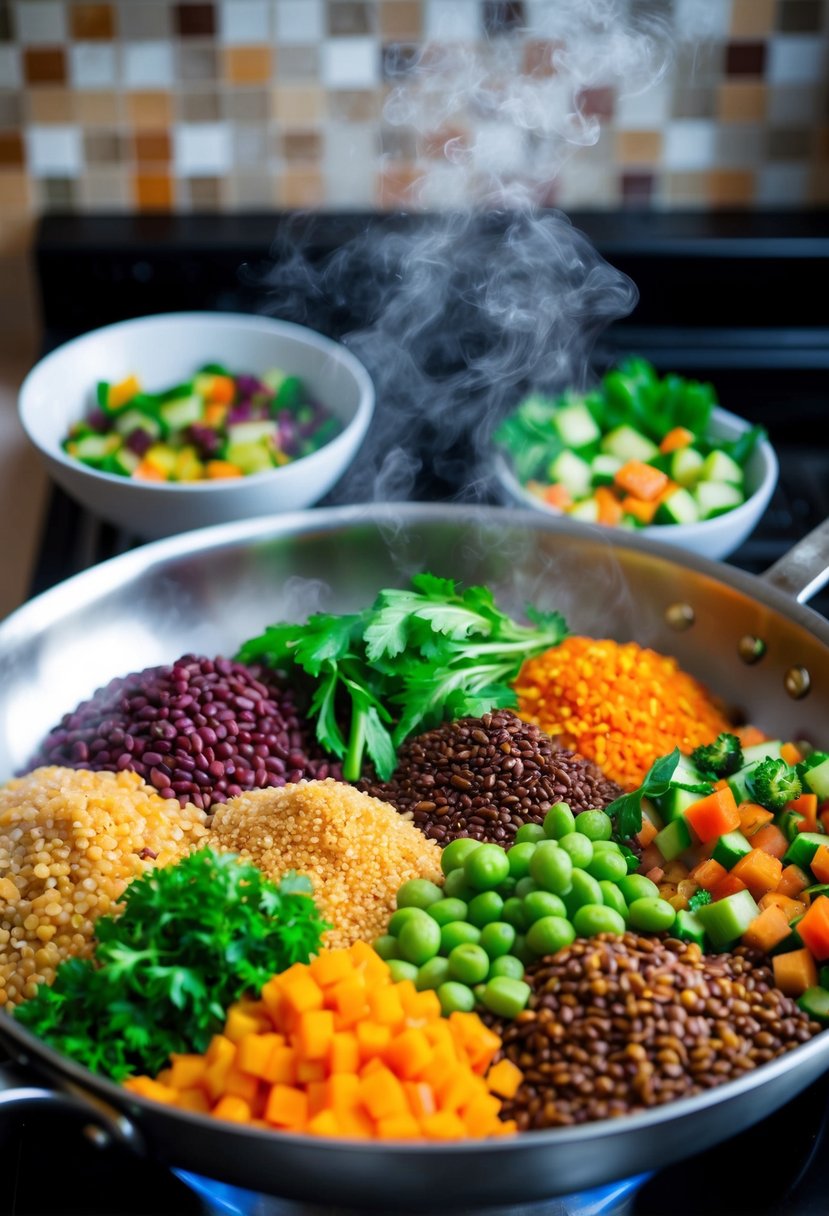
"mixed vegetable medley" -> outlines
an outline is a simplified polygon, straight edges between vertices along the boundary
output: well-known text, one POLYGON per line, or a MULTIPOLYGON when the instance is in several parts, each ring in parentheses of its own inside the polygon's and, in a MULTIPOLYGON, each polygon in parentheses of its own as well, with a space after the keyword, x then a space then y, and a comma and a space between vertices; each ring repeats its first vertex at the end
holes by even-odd
POLYGON ((311 397, 302 380, 280 369, 270 369, 261 376, 232 373, 219 363, 202 366, 192 379, 156 393, 146 392, 135 374, 116 384, 97 383, 97 402, 84 419, 74 424, 63 444, 65 452, 100 471, 146 481, 185 483, 241 477, 277 468, 315 452, 340 433, 340 422, 311 397))
MULTIPOLYGON (((519 714, 565 690, 540 661, 575 641, 560 615, 527 608, 524 623, 500 611, 491 592, 423 573, 402 589, 384 589, 363 613, 313 615, 305 624, 277 623, 241 646, 235 661, 194 656, 125 677, 63 718, 40 748, 50 761, 0 788, 0 1002, 44 1041, 145 1098, 228 1121, 324 1137, 443 1141, 502 1135, 624 1115, 722 1084, 791 1049, 829 1026, 829 752, 731 723, 689 746, 689 727, 706 707, 714 724, 724 711, 688 673, 670 672, 690 694, 672 725, 674 749, 660 752, 635 780, 619 772, 618 783, 519 714), (603 1062, 593 1070, 589 1047, 602 1023, 603 1062), (649 991, 665 994, 664 1017, 656 1018, 649 991)), ((603 640, 603 683, 609 705, 631 666, 626 645, 603 640)), ((647 693, 654 740, 666 741, 659 699, 647 693)), ((620 748, 630 724, 609 713, 604 730, 620 748)))
POLYGON ((553 398, 534 391, 501 424, 494 436, 521 485, 547 507, 587 522, 632 528, 664 524, 687 524, 708 520, 740 506, 751 492, 745 481, 746 464, 765 431, 753 425, 732 441, 717 437, 711 425, 716 399, 713 386, 672 374, 661 377, 646 360, 631 357, 605 375, 590 393, 567 392, 553 398))

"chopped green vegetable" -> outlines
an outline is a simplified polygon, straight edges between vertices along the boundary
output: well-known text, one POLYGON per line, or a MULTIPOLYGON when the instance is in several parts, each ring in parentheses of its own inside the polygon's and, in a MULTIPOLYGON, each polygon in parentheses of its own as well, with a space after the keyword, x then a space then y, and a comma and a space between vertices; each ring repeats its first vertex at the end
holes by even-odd
POLYGON ((802 792, 801 780, 796 771, 783 760, 769 757, 758 764, 752 771, 748 779, 749 788, 755 801, 770 810, 782 810, 787 803, 799 797, 802 792))
POLYGON ((91 1069, 119 1080, 134 1072, 154 1074, 166 1065, 171 1052, 205 1051, 213 1034, 221 1030, 228 1006, 246 993, 257 993, 270 977, 297 962, 306 962, 319 949, 322 933, 328 928, 311 897, 311 884, 306 877, 289 874, 277 885, 251 864, 241 863, 237 856, 201 849, 174 865, 156 869, 127 885, 122 914, 97 920, 94 958, 61 962, 54 983, 14 1010, 16 1018, 53 1047, 91 1069))
POLYGON ((676 747, 671 754, 657 758, 648 771, 641 786, 632 792, 622 795, 605 808, 605 813, 614 820, 618 837, 623 840, 631 838, 642 828, 642 809, 641 805, 643 797, 657 798, 667 793, 674 773, 681 758, 680 750, 676 747))
POLYGON ((712 898, 710 892, 704 888, 700 888, 689 897, 687 911, 694 912, 700 908, 711 903, 712 898))
POLYGON ((691 753, 691 760, 700 769, 711 773, 717 777, 731 775, 743 766, 743 754, 740 738, 727 732, 721 732, 711 744, 698 746, 691 753))

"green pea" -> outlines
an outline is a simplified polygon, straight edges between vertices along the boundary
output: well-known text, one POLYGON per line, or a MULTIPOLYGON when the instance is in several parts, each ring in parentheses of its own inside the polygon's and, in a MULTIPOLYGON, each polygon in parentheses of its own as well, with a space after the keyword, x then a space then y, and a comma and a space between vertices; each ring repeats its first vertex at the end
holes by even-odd
POLYGON ((523 964, 519 958, 512 954, 506 954, 497 958, 492 961, 489 974, 490 978, 495 978, 499 976, 504 976, 515 979, 523 979, 525 973, 525 969, 523 964))
POLYGON ((480 939, 480 929, 470 923, 458 921, 447 924, 440 928, 440 950, 442 954, 447 955, 458 945, 465 943, 477 943, 480 939))
POLYGON ((401 959, 394 958, 387 961, 392 982, 396 983, 408 980, 415 982, 418 974, 418 968, 413 964, 401 959))
POLYGON ((552 954, 575 941, 576 933, 573 926, 567 919, 557 916, 548 916, 540 919, 532 924, 526 934, 526 945, 537 957, 552 954))
POLYGON ((469 886, 478 891, 494 890, 509 874, 509 863, 504 849, 495 844, 481 844, 478 848, 469 854, 464 861, 464 875, 469 886))
POLYGON ((537 883, 530 877, 528 876, 519 880, 515 889, 515 896, 522 899, 532 892, 540 889, 537 883))
POLYGON ((592 840, 609 840, 612 835, 613 826, 611 818, 602 810, 585 810, 578 814, 575 821, 576 830, 582 833, 592 840))
POLYGON ((442 1015, 447 1017, 454 1012, 473 1012, 476 1000, 472 989, 465 984, 457 981, 446 981, 437 990, 437 995, 440 1003, 442 1015))
POLYGON ((599 852, 610 852, 618 855, 623 856, 621 847, 617 842, 612 840, 593 840, 594 855, 599 852))
POLYGON ((498 893, 505 899, 513 895, 518 881, 514 876, 510 875, 499 884, 497 889, 498 893))
POLYGON ((441 926, 452 921, 465 920, 468 913, 468 904, 462 900, 455 898, 444 898, 430 905, 426 912, 441 926))
POLYGON ((482 996, 482 1003, 492 1012, 499 1016, 506 1018, 513 1018, 525 1008, 531 994, 530 986, 522 980, 518 980, 505 976, 498 976, 488 981, 482 996))
POLYGON ((441 868, 445 876, 457 868, 462 868, 466 859, 476 848, 480 847, 481 842, 468 838, 457 838, 449 843, 443 850, 441 856, 441 868))
POLYGON ((404 924, 413 919, 425 918, 428 914, 423 910, 418 908, 408 907, 395 911, 390 918, 388 925, 388 934, 394 936, 398 936, 404 924))
POLYGON ((371 944, 376 953, 383 959, 387 961, 400 958, 397 937, 388 934, 377 937, 371 944))
POLYGON ((578 909, 573 918, 573 925, 578 935, 585 937, 591 937, 601 933, 607 933, 619 935, 624 934, 626 927, 624 917, 612 908, 593 904, 585 904, 578 909))
POLYGON ((603 850, 595 853, 590 863, 586 868, 588 873, 599 881, 605 880, 616 883, 627 875, 627 865, 623 856, 619 853, 603 850))
POLYGON ((613 881, 599 879, 599 886, 602 892, 603 900, 603 904, 611 908, 617 912, 627 921, 628 910, 623 896, 617 885, 613 881))
POLYGON ((527 823, 520 826, 516 832, 514 839, 514 844, 535 843, 545 838, 544 828, 541 825, 533 823, 527 823))
POLYGON ((480 928, 489 923, 501 919, 504 903, 503 899, 496 892, 491 890, 475 896, 470 902, 468 908, 468 922, 480 928))
POLYGON ((579 907, 588 904, 603 905, 603 896, 597 880, 592 877, 585 871, 575 870, 573 874, 571 890, 563 897, 567 913, 571 918, 579 907))
POLYGON ((473 987, 473 992, 477 1004, 481 1004, 486 985, 483 981, 482 983, 478 984, 473 987))
POLYGON ((440 956, 435 956, 418 968, 416 972, 415 985, 418 991, 429 989, 436 989, 450 978, 448 959, 440 956))
POLYGON ((502 920, 511 925, 519 932, 523 931, 529 923, 526 916, 524 908, 524 901, 519 898, 514 896, 505 901, 501 916, 502 920))
POLYGON ((568 804, 560 801, 549 809, 543 822, 543 830, 546 837, 558 840, 573 832, 575 828, 575 818, 568 804))
POLYGON ((518 958, 525 966, 529 966, 535 959, 535 955, 526 942, 526 937, 522 934, 517 934, 511 953, 511 954, 518 958))
POLYGON ((473 898, 476 893, 467 883, 465 877, 465 872, 463 868, 455 868, 446 877, 443 890, 446 898, 453 898, 462 900, 467 903, 473 898))
POLYGON ((591 841, 585 834, 575 831, 561 838, 559 842, 559 847, 569 854, 574 867, 582 869, 587 869, 593 857, 593 846, 591 841))
POLYGON ((507 852, 507 858, 509 863, 510 875, 517 880, 522 878, 529 874, 529 867, 531 859, 535 851, 535 844, 531 842, 526 842, 513 845, 507 852))
POLYGON ((467 943, 456 946, 449 954, 448 961, 451 980, 456 980, 471 986, 485 981, 489 972, 490 960, 488 955, 481 945, 467 943))
POLYGON ((631 926, 644 931, 657 933, 668 930, 673 926, 676 916, 676 911, 670 903, 660 898, 645 897, 633 901, 629 907, 629 918, 631 926))
POLYGON ((495 959, 509 953, 515 943, 516 931, 513 926, 503 921, 496 921, 488 924, 483 927, 481 934, 480 944, 490 959, 495 959))
POLYGON ((436 955, 441 948, 441 928, 433 919, 424 914, 422 918, 411 918, 403 926, 398 935, 399 952, 404 960, 420 966, 436 955))
POLYGON ((525 898, 522 905, 528 926, 545 916, 566 916, 566 909, 563 900, 558 896, 550 892, 539 890, 531 893, 525 898))
POLYGON ((539 846, 531 863, 530 873, 532 878, 543 889, 558 895, 563 895, 572 888, 573 864, 568 854, 561 848, 548 841, 545 846, 539 846))
POLYGON ((634 901, 643 898, 658 898, 659 890, 655 883, 642 875, 636 874, 629 874, 619 880, 617 884, 629 907, 634 901))
POLYGON ((407 881, 399 888, 396 898, 397 908, 414 907, 425 909, 444 898, 443 888, 428 880, 418 878, 407 881))

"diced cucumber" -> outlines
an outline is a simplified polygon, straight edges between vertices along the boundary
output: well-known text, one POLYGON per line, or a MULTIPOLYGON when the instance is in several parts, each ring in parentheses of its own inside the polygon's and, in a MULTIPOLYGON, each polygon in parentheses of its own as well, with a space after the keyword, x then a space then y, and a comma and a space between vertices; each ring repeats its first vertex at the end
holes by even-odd
POLYGON ((160 423, 154 418, 137 409, 129 409, 116 417, 114 425, 115 432, 126 437, 136 430, 143 430, 154 439, 160 438, 162 428, 160 423))
POLYGON ((812 768, 807 768, 803 774, 803 781, 814 794, 816 794, 819 802, 829 800, 829 760, 825 760, 812 768))
POLYGON ((699 510, 696 502, 688 490, 680 487, 660 502, 654 517, 654 522, 669 524, 688 524, 698 522, 699 518, 699 510))
POLYGON ((584 522, 597 523, 599 518, 599 502, 593 497, 588 497, 575 504, 567 510, 567 515, 572 518, 580 520, 584 522))
POLYGON ((121 436, 114 434, 102 435, 94 434, 72 441, 67 450, 78 459, 93 466, 99 465, 121 447, 122 441, 121 436))
POLYGON ((591 460, 592 487, 612 485, 616 474, 622 466, 623 462, 616 457, 608 454, 599 454, 591 460))
POLYGON ((667 824, 654 838, 654 843, 657 847, 666 861, 672 861, 683 853, 692 844, 690 831, 684 819, 678 818, 667 824))
POLYGON ((278 434, 278 423, 268 420, 241 422, 230 425, 227 429, 228 443, 233 445, 253 443, 263 441, 276 441, 278 434))
POLYGON ((777 739, 756 744, 743 748, 743 768, 752 763, 769 758, 782 759, 782 740, 777 739))
POLYGON ((275 394, 279 389, 286 378, 286 374, 281 370, 277 368, 273 368, 266 371, 259 379, 275 394))
POLYGON ((728 947, 739 939, 759 912, 757 904, 748 890, 743 890, 725 898, 698 908, 696 913, 704 928, 706 933, 716 947, 728 947))
POLYGON ((560 439, 569 447, 575 449, 582 448, 599 440, 601 436, 601 432, 587 406, 581 400, 558 409, 553 418, 552 424, 560 439))
POLYGON ((666 793, 655 800, 658 808, 666 822, 678 821, 687 808, 699 799, 702 795, 672 785, 666 793))
POLYGON ((776 818, 775 823, 783 833, 789 842, 793 841, 800 831, 800 827, 805 821, 805 816, 791 809, 782 811, 776 818))
POLYGON ((713 850, 713 859, 729 870, 744 856, 751 852, 752 847, 741 831, 735 830, 720 836, 713 850))
POLYGON ((624 463, 630 460, 637 460, 647 462, 659 454, 659 449, 652 441, 629 425, 623 424, 608 432, 601 440, 600 447, 602 452, 616 457, 624 463))
POLYGON ((159 416, 163 425, 169 433, 184 429, 199 422, 203 414, 203 403, 201 397, 195 395, 188 397, 177 398, 164 402, 159 409, 159 416))
POLYGON ((693 485, 699 478, 701 468, 704 462, 704 456, 694 447, 679 448, 671 454, 670 462, 668 471, 671 479, 681 486, 686 488, 693 485))
POLYGON ((141 462, 140 457, 129 449, 123 446, 111 456, 114 470, 123 475, 131 476, 141 462))
POLYGON ((749 786, 750 777, 760 761, 756 760, 744 766, 735 773, 730 775, 725 779, 737 803, 753 801, 749 786))
POLYGON ((710 519, 728 512, 741 505, 745 500, 745 496, 739 488, 729 483, 710 480, 699 480, 693 490, 693 494, 699 509, 700 519, 710 519))
POLYGON ((783 859, 784 865, 793 864, 805 870, 810 868, 810 864, 818 848, 829 843, 829 839, 825 834, 813 832, 800 832, 791 843, 783 859))
POLYGON ((709 453, 705 458, 702 468, 702 475, 701 479, 711 481, 729 483, 741 487, 743 483, 743 472, 740 466, 725 452, 718 449, 709 453))
POLYGON ((686 786, 704 784, 713 789, 706 777, 687 756, 681 755, 671 777, 671 785, 686 786))
POLYGON ((829 991, 823 987, 815 986, 806 990, 797 1001, 798 1006, 812 1018, 823 1023, 829 1023, 829 991))
POLYGON ((225 451, 225 459, 239 467, 243 473, 248 475, 268 470, 275 467, 273 458, 267 444, 260 441, 229 443, 225 451))
POLYGON ((562 483, 574 499, 581 499, 590 493, 592 473, 590 464, 574 453, 566 450, 558 455, 550 464, 548 471, 549 481, 562 483))
POLYGON ((705 929, 697 913, 683 909, 678 911, 671 933, 675 937, 681 940, 696 942, 703 949, 705 945, 705 929))

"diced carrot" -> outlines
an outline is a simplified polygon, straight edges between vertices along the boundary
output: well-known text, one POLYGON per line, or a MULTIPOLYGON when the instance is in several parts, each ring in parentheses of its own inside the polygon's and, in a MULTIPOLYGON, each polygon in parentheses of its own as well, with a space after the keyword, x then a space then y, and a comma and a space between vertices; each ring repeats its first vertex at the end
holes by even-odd
POLYGON ((204 1090, 198 1087, 181 1089, 178 1093, 178 1101, 177 1105, 184 1109, 197 1113, 202 1113, 206 1114, 210 1112, 210 1105, 204 1090))
POLYGON ((232 377, 216 374, 212 378, 207 399, 211 402, 216 402, 224 404, 229 404, 233 402, 236 390, 234 381, 232 377))
POLYGON ((328 1101, 333 1110, 344 1111, 354 1108, 359 1102, 360 1078, 354 1073, 339 1073, 330 1077, 327 1083, 327 1091, 328 1101))
POLYGON ((599 486, 594 491, 594 496, 598 505, 598 523, 611 526, 618 525, 624 513, 619 499, 608 486, 599 486))
MULTIPOLYGON (((415 992, 411 999, 404 998, 404 1006, 408 1019, 415 1021, 436 1019, 440 1017, 440 1002, 436 992, 430 989, 419 992, 415 992)), ((398 989, 403 984, 397 984, 398 989)))
POLYGON ((207 1067, 205 1057, 193 1054, 186 1054, 172 1053, 171 1078, 170 1083, 174 1089, 183 1090, 197 1087, 202 1081, 207 1067))
POLYGON ((292 976, 286 971, 281 978, 282 1004, 283 1016, 288 1015, 298 1019, 301 1014, 313 1010, 319 1010, 323 1008, 323 992, 306 971, 292 976))
POLYGON ((228 408, 226 404, 219 402, 209 402, 205 405, 204 412, 204 424, 211 427, 220 427, 224 422, 228 412, 228 408))
POLYGON ((322 1109, 310 1118, 305 1129, 307 1134, 332 1138, 344 1135, 341 1125, 335 1113, 329 1109, 322 1109))
POLYGON ((286 1045, 283 1036, 272 1033, 252 1033, 243 1037, 238 1043, 235 1063, 240 1070, 258 1078, 267 1078, 268 1065, 273 1052, 276 1047, 286 1045))
POLYGON ((774 817, 772 812, 757 804, 749 802, 743 802, 738 805, 739 821, 739 828, 747 838, 762 827, 771 822, 774 817))
POLYGON ((646 501, 628 494, 621 502, 623 512, 632 516, 645 526, 653 521, 658 504, 658 500, 646 501))
POLYGON ((141 385, 136 375, 130 375, 120 382, 108 388, 106 405, 109 410, 118 410, 127 404, 136 394, 141 392, 141 385))
POLYGON ((372 1118, 376 1119, 409 1114, 409 1110, 406 1095, 400 1082, 389 1069, 383 1067, 367 1076, 363 1076, 360 1081, 360 1100, 372 1118))
POLYGON ((205 466, 206 475, 208 479, 213 480, 236 478, 244 476, 243 471, 239 466, 232 462, 217 459, 208 461, 205 466))
POLYGON ((741 880, 755 899, 759 899, 768 892, 774 892, 782 875, 782 863, 778 858, 754 846, 751 851, 739 859, 729 872, 741 880))
POLYGON ((829 803, 824 803, 819 812, 819 820, 825 832, 829 834, 829 803))
POLYGON ((277 1126, 295 1129, 302 1129, 308 1121, 308 1097, 304 1091, 290 1086, 275 1084, 271 1088, 263 1116, 267 1122, 277 1126))
POLYGON ((787 809, 791 809, 804 816, 804 821, 798 830, 814 832, 817 826, 818 799, 814 793, 803 793, 798 798, 791 801, 787 804, 787 809))
POLYGON ((650 845, 658 833, 658 830, 652 821, 643 813, 642 820, 642 826, 640 830, 636 835, 636 839, 643 849, 650 845))
POLYGON ((133 1093, 167 1105, 177 1105, 178 1097, 177 1091, 171 1087, 162 1084, 157 1081, 146 1076, 139 1076, 135 1077, 128 1077, 123 1083, 124 1087, 133 1093))
POLYGON ((311 1060, 297 1059, 296 1066, 296 1078, 298 1084, 307 1084, 325 1079, 327 1074, 327 1066, 325 1060, 311 1060))
POLYGON ((136 479, 158 482, 163 482, 167 480, 166 475, 151 462, 145 459, 133 470, 132 477, 136 479))
POLYGON ((718 839, 722 835, 738 828, 740 820, 738 809, 731 789, 727 786, 695 801, 684 812, 684 817, 698 838, 704 843, 718 839))
POLYGON ((311 1119, 329 1105, 329 1099, 328 1082, 325 1080, 319 1080, 308 1083, 306 1087, 306 1091, 308 1098, 308 1111, 309 1119, 311 1119))
POLYGON ((223 1034, 234 1043, 238 1043, 244 1038, 254 1033, 254 1035, 264 1028, 262 1019, 245 1010, 241 1005, 237 1004, 230 1007, 228 1011, 223 1034))
POLYGON ((485 1085, 482 1080, 464 1069, 455 1073, 448 1082, 441 1093, 441 1107, 445 1110, 459 1111, 480 1095, 481 1087, 485 1085))
POLYGON ((793 863, 783 868, 781 879, 776 888, 776 893, 796 899, 810 884, 810 879, 802 869, 793 863))
POLYGON ((743 747, 753 746, 767 741, 769 737, 756 726, 748 724, 734 728, 733 732, 740 740, 743 747))
POLYGON ((829 882, 829 845, 820 845, 809 863, 812 871, 818 881, 824 883, 829 882))
POLYGON ((646 873, 645 877, 655 884, 658 885, 663 882, 664 876, 664 870, 660 867, 654 867, 646 873))
POLYGON ((751 837, 751 845, 781 860, 789 848, 789 842, 785 835, 777 826, 772 823, 761 828, 751 837))
POLYGON ((752 920, 742 937, 743 944, 767 953, 788 937, 791 932, 789 922, 785 914, 778 906, 770 905, 761 911, 759 915, 752 920))
POLYGON ((798 922, 797 931, 807 948, 817 960, 822 961, 829 958, 829 898, 824 895, 819 895, 810 906, 803 917, 798 922))
POLYGON ((781 756, 788 765, 793 767, 802 761, 803 757, 796 745, 790 742, 784 742, 781 747, 781 756))
POLYGON ((365 1013, 367 1001, 365 984, 361 976, 355 975, 338 982, 326 989, 326 1002, 335 1012, 339 1018, 339 1024, 335 1029, 342 1029, 354 1025, 365 1013))
POLYGON ((213 1108, 211 1113, 215 1117, 229 1121, 240 1123, 249 1123, 252 1117, 251 1107, 243 1098, 229 1094, 222 1097, 213 1108))
POLYGON ((731 895, 746 889, 745 883, 732 872, 727 873, 711 890, 710 894, 713 902, 726 898, 731 895))
POLYGON ((340 1031, 333 1034, 330 1045, 328 1063, 331 1074, 356 1072, 359 1066, 360 1054, 359 1044, 355 1034, 347 1031, 340 1031))
POLYGON ((667 474, 649 464, 633 459, 626 462, 615 474, 614 483, 624 494, 646 502, 651 502, 657 499, 669 480, 667 474))
POLYGON ((323 1009, 305 1011, 301 1014, 294 1042, 299 1053, 306 1060, 321 1060, 327 1056, 334 1033, 334 1016, 332 1011, 323 1009))
POLYGON ((559 509, 563 511, 573 505, 573 499, 569 490, 562 483, 554 483, 547 486, 544 491, 543 498, 544 502, 548 505, 559 509))
POLYGON ((346 949, 329 949, 321 952, 309 965, 309 970, 312 977, 321 987, 325 988, 344 979, 353 972, 353 963, 346 949))
POLYGON ((672 429, 664 436, 659 445, 659 450, 664 456, 684 447, 690 446, 693 442, 695 437, 693 432, 682 426, 677 426, 672 429))
POLYGON ((372 1016, 379 1024, 388 1026, 393 1029, 398 1027, 403 1023, 405 1014, 399 993, 394 985, 379 987, 369 993, 369 1008, 372 1016))
POLYGON ((473 1138, 479 1138, 493 1134, 493 1129, 498 1123, 499 1101, 490 1095, 475 1098, 461 1113, 468 1135, 473 1138))
POLYGON ((296 1074, 297 1061, 294 1049, 286 1045, 277 1045, 272 1050, 265 1067, 263 1079, 271 1084, 294 1085, 297 1079, 296 1074))
POLYGON ((421 1128, 427 1139, 435 1141, 450 1141, 464 1138, 466 1132, 463 1121, 456 1113, 447 1111, 439 1111, 421 1121, 421 1128))
POLYGON ((217 1034, 212 1037, 206 1053, 206 1062, 209 1067, 218 1062, 225 1063, 229 1066, 235 1058, 236 1046, 225 1035, 217 1034))
MULTIPOLYGON (((227 1070, 224 1077, 222 1092, 242 1098, 250 1104, 254 1102, 258 1089, 258 1079, 241 1071, 234 1062, 227 1070)), ((209 1072, 207 1078, 208 1093, 211 1089, 209 1072)))
POLYGON ((724 866, 713 858, 709 858, 695 866, 688 877, 710 892, 727 876, 728 872, 724 866))
POLYGON ((385 1060, 398 1077, 405 1080, 410 1080, 419 1076, 432 1060, 433 1052, 432 1047, 421 1030, 412 1028, 403 1031, 392 1040, 385 1052, 385 1060))
POLYGON ((805 913, 807 907, 806 903, 780 893, 779 889, 767 893, 759 899, 758 906, 763 910, 768 907, 775 906, 782 910, 790 923, 805 913))
POLYGON ((786 994, 798 998, 809 988, 818 985, 818 976, 816 964, 808 949, 804 949, 776 955, 772 959, 775 985, 786 994))
POLYGON ((417 1120, 408 1114, 404 1114, 380 1119, 376 1123, 377 1135, 380 1140, 416 1140, 420 1138, 420 1128, 417 1120))
POLYGON ((368 982, 373 983, 389 982, 390 976, 388 966, 379 956, 368 942, 358 940, 349 947, 348 951, 355 965, 365 976, 368 982))
POLYGON ((403 1086, 411 1112, 416 1118, 420 1119, 435 1113, 436 1107, 436 1099, 431 1086, 424 1082, 406 1082, 403 1086))
POLYGON ((523 1079, 523 1075, 516 1065, 506 1059, 502 1059, 489 1070, 486 1078, 488 1087, 490 1091, 504 1098, 513 1098, 523 1079))
POLYGON ((390 1025, 377 1023, 369 1020, 365 1020, 358 1023, 356 1027, 356 1036, 359 1047, 361 1061, 366 1062, 374 1056, 379 1056, 384 1053, 392 1038, 392 1031, 390 1025))

